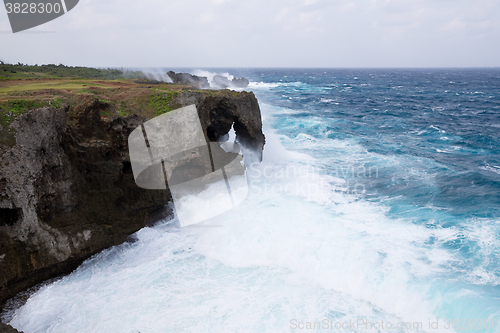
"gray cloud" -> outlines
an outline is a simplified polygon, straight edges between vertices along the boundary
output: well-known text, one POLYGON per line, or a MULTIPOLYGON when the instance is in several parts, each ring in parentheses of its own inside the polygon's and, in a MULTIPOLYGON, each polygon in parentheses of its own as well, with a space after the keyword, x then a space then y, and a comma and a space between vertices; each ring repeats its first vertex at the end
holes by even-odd
MULTIPOLYGON (((42 63, 63 63, 71 65, 108 66, 194 67, 254 67, 258 66, 325 67, 500 66, 500 3, 496 0, 331 0, 255 0, 251 1, 229 0, 172 0, 168 1, 152 0, 133 1, 127 0, 81 0, 77 7, 63 17, 34 29, 38 31, 56 31, 51 34, 0 34, 0 58, 11 62, 42 63)), ((5 10, 0 10, 0 31, 10 30, 5 10)))

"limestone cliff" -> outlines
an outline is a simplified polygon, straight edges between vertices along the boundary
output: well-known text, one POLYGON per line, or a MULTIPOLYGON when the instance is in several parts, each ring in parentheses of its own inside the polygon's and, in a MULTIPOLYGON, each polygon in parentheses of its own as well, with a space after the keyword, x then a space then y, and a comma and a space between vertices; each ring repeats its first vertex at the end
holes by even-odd
MULTIPOLYGON (((109 117, 101 117, 111 105, 90 97, 74 107, 36 109, 20 115, 9 125, 14 137, 9 146, 0 147, 0 237, 0 304, 17 293, 42 281, 69 272, 90 256, 108 247, 124 242, 127 236, 146 226, 149 222, 171 213, 164 207, 169 199, 168 190, 147 190, 139 188, 134 182, 130 162, 127 139, 132 130, 148 119, 136 115, 109 117)), ((183 91, 170 102, 172 108, 196 103, 204 131, 212 141, 227 133, 233 124, 239 140, 242 144, 261 152, 264 142, 259 106, 253 93, 225 92, 217 95, 196 91, 183 91)))
POLYGON ((187 73, 176 73, 172 71, 167 72, 167 74, 175 84, 180 84, 192 86, 195 88, 202 89, 210 88, 210 85, 207 78, 205 77, 201 77, 187 73))

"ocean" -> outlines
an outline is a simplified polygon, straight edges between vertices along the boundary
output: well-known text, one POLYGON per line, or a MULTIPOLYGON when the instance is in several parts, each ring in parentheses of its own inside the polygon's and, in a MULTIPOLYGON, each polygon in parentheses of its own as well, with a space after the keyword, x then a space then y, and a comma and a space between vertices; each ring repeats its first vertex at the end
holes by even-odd
POLYGON ((266 141, 262 164, 248 166, 250 193, 245 201, 233 209, 198 225, 181 228, 175 218, 136 232, 135 240, 106 250, 88 260, 71 274, 41 288, 22 307, 3 315, 14 327, 27 332, 323 332, 500 332, 500 69, 186 69, 193 74, 222 74, 247 77, 261 107, 266 141))

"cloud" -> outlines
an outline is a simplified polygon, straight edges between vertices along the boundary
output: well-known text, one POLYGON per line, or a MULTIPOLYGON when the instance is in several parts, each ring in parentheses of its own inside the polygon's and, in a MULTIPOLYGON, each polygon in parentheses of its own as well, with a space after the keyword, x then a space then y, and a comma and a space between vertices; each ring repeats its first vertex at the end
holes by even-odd
MULTIPOLYGON (((361 66, 500 66, 500 3, 496 0, 278 0, 256 0, 250 1, 228 0, 143 0, 139 2, 128 0, 81 0, 77 7, 69 13, 36 29, 57 32, 53 34, 24 35, 0 34, 0 57, 12 62, 43 63, 65 63, 70 65, 159 67, 182 66, 192 67, 305 66, 324 67, 361 66), (464 48, 464 43, 475 46, 464 48)), ((0 11, 0 29, 9 30, 5 12, 0 11)))

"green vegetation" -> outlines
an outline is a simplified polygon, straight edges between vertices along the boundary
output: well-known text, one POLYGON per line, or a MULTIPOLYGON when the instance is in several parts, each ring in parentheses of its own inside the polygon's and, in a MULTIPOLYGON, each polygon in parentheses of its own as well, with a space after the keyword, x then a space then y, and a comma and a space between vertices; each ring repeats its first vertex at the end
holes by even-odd
POLYGON ((45 107, 55 107, 59 108, 63 106, 64 101, 58 98, 45 101, 29 100, 19 99, 0 102, 0 153, 3 153, 5 147, 12 147, 16 144, 15 136, 16 132, 15 129, 8 127, 15 119, 18 116, 33 109, 45 107))
POLYGON ((66 66, 62 64, 57 65, 53 64, 41 65, 29 65, 20 63, 16 64, 7 64, 0 61, 0 80, 5 80, 29 78, 39 79, 48 78, 76 78, 99 79, 113 80, 120 79, 147 79, 142 72, 133 71, 129 71, 122 69, 101 69, 85 67, 76 67, 66 66))
POLYGON ((112 69, 101 69, 81 67, 72 67, 61 65, 39 65, 32 66, 21 64, 6 64, 0 61, 0 156, 10 147, 16 145, 16 129, 10 126, 18 116, 31 110, 44 107, 54 107, 58 108, 68 105, 67 121, 70 126, 75 124, 75 113, 78 107, 94 98, 109 105, 100 115, 104 118, 136 114, 147 119, 169 112, 181 106, 174 102, 181 92, 201 93, 208 96, 239 96, 239 92, 228 90, 201 90, 186 86, 148 80, 143 73, 112 69))
POLYGON ((174 102, 181 92, 199 93, 209 96, 239 96, 239 92, 228 90, 200 90, 187 86, 148 80, 141 72, 130 72, 113 69, 101 69, 81 67, 72 67, 61 65, 39 65, 32 66, 21 64, 6 64, 0 61, 0 151, 2 145, 12 146, 15 142, 14 129, 9 126, 19 115, 34 109, 51 106, 60 108, 64 105, 68 105, 67 118, 70 125, 75 121, 74 116, 78 106, 93 98, 109 105, 100 115, 104 118, 136 114, 147 119, 169 112, 181 106, 174 102))
MULTIPOLYGON (((150 96, 150 101, 149 105, 156 111, 156 115, 160 115, 169 112, 173 110, 171 103, 173 99, 179 95, 179 91, 170 91, 166 92, 154 93, 150 96)), ((165 89, 160 89, 163 90, 165 89)))
POLYGON ((39 108, 48 107, 54 107, 59 108, 64 105, 64 100, 57 98, 45 101, 31 100, 22 99, 3 101, 5 102, 0 102, 0 126, 5 128, 18 116, 30 110, 39 108))
MULTIPOLYGON (((44 82, 37 83, 21 84, 17 84, 6 87, 0 87, 0 94, 5 93, 20 91, 34 90, 53 89, 63 89, 68 91, 81 89, 87 86, 105 86, 95 82, 78 81, 56 80, 44 80, 44 82)), ((26 81, 17 81, 20 83, 26 81)))
POLYGON ((199 90, 192 90, 194 91, 202 93, 205 95, 210 96, 219 96, 223 95, 225 96, 236 97, 240 95, 241 94, 240 92, 228 89, 215 90, 207 89, 201 90, 197 89, 199 90))
POLYGON ((0 110, 5 110, 15 115, 18 115, 33 109, 45 107, 49 107, 51 106, 59 108, 62 106, 62 100, 57 98, 56 99, 48 101, 23 100, 22 99, 16 100, 10 100, 4 103, 0 103, 0 110))

